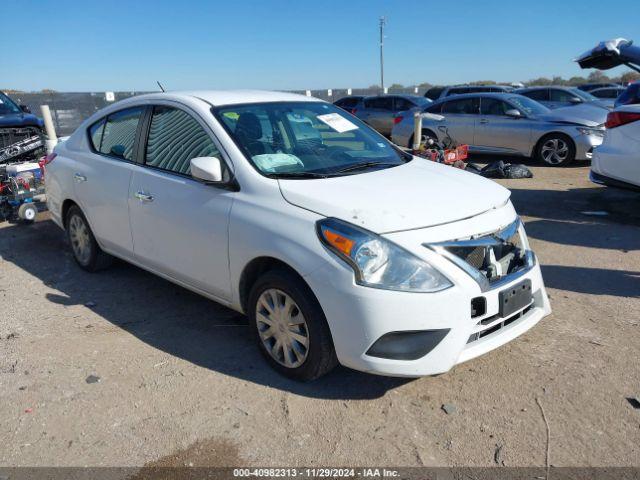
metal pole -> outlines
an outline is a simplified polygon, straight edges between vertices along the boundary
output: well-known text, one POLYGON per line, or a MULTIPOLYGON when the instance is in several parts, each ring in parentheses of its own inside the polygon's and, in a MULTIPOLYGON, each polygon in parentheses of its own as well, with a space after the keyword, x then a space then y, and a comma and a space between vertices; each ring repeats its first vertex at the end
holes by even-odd
POLYGON ((384 27, 386 23, 386 19, 384 16, 380 18, 379 26, 380 30, 380 67, 381 89, 382 93, 386 92, 385 91, 384 86, 384 57, 383 53, 384 41, 384 27))
POLYGON ((417 111, 414 115, 414 131, 413 142, 412 146, 413 150, 419 150, 421 145, 422 135, 422 113, 417 111))
POLYGON ((57 143, 57 137, 54 126, 49 106, 47 105, 41 105, 41 110, 45 128, 46 133, 48 138, 46 141, 46 150, 49 155, 57 143))

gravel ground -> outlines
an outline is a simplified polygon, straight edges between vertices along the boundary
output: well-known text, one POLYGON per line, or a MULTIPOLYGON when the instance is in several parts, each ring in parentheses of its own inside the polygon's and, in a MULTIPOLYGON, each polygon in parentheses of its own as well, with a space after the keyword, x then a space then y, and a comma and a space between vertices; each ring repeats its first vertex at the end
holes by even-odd
POLYGON ((588 182, 586 166, 562 169, 533 167, 535 179, 500 181, 512 190, 514 203, 526 222, 532 245, 541 262, 554 313, 529 332, 509 344, 438 377, 404 380, 371 376, 341 368, 313 384, 295 384, 270 371, 249 338, 244 317, 130 265, 120 263, 100 274, 87 274, 75 266, 61 231, 43 215, 35 226, 0 224, 0 466, 166 465, 267 466, 283 465, 476 466, 544 466, 547 444, 545 417, 550 429, 549 463, 556 466, 640 466, 640 412, 628 399, 640 394, 640 194, 598 187, 588 182), (446 414, 442 404, 452 404, 456 411, 446 414), (584 214, 605 211, 606 216, 584 214))

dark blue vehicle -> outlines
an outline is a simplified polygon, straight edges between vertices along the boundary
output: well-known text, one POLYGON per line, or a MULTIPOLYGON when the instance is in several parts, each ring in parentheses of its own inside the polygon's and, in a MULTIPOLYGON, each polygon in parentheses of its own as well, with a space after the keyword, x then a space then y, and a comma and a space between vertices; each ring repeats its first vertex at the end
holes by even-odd
POLYGON ((43 150, 44 143, 43 134, 43 121, 39 118, 32 114, 26 106, 20 106, 4 93, 0 91, 0 164, 32 158, 43 150))

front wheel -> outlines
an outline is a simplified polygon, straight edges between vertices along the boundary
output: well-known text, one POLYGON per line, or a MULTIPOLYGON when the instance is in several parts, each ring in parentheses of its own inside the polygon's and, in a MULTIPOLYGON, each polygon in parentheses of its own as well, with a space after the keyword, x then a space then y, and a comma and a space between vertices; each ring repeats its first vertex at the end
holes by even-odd
POLYGON ((559 167, 568 165, 574 161, 576 153, 576 149, 574 143, 568 136, 561 134, 551 134, 542 138, 539 143, 536 156, 538 160, 550 166, 559 167))
POLYGON ((317 379, 330 371, 338 364, 329 328, 321 308, 309 287, 293 274, 285 270, 272 270, 263 275, 252 288, 249 297, 248 314, 252 331, 262 353, 273 368, 282 374, 295 380, 308 381, 317 379))

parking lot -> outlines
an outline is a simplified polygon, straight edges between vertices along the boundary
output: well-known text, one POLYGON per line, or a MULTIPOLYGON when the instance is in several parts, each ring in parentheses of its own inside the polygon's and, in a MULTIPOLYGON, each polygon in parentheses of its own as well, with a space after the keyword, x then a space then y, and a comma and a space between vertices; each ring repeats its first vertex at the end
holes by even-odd
POLYGON ((526 222, 531 243, 540 260, 554 313, 514 342, 440 376, 407 380, 371 376, 341 368, 314 383, 300 384, 281 378, 264 363, 249 334, 244 317, 124 262, 100 274, 88 274, 76 267, 62 232, 43 214, 33 226, 0 224, 0 420, 1 464, 5 466, 69 465, 250 465, 529 466, 550 464, 556 466, 636 466, 640 457, 640 412, 628 399, 640 396, 640 201, 637 193, 598 187, 587 180, 588 166, 559 169, 531 166, 534 179, 499 181, 512 190, 513 203, 526 222))

